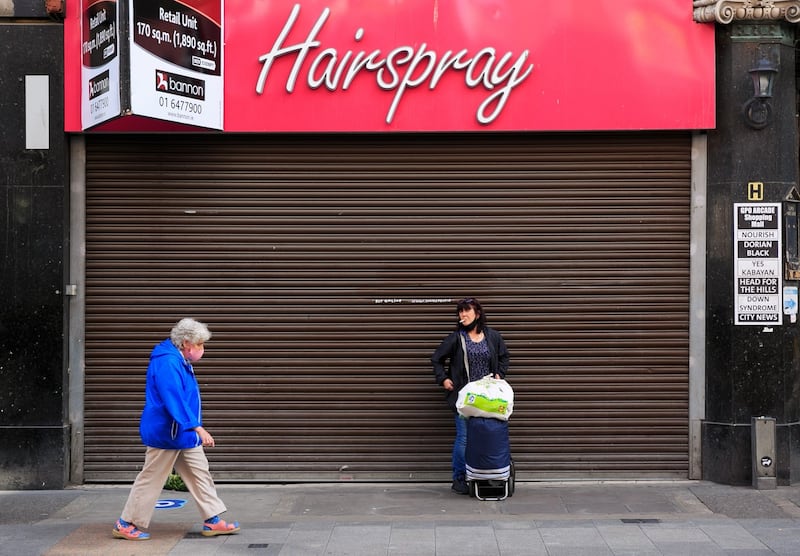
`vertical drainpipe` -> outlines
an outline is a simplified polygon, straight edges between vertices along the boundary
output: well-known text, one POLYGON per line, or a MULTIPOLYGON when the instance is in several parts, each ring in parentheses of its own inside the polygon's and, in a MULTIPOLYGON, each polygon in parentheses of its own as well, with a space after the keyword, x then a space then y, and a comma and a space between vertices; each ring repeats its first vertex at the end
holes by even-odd
POLYGON ((691 200, 690 217, 690 289, 689 346, 689 479, 702 480, 702 423, 705 418, 705 359, 706 323, 705 316, 706 282, 706 196, 707 174, 707 135, 703 133, 694 133, 692 140, 691 200))
POLYGON ((84 390, 85 367, 84 362, 85 320, 85 212, 86 178, 85 170, 86 154, 84 136, 77 135, 71 137, 69 143, 70 184, 69 209, 69 272, 68 283, 72 294, 69 298, 68 308, 68 386, 69 390, 68 413, 71 435, 69 466, 69 483, 81 485, 84 481, 84 390))

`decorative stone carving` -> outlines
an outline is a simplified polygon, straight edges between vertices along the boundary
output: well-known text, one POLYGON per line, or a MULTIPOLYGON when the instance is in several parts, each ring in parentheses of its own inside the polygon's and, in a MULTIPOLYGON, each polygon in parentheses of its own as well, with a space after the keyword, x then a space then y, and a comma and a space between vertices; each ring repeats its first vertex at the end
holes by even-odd
POLYGON ((800 0, 694 0, 694 21, 699 22, 717 22, 723 24, 729 24, 735 21, 770 21, 784 19, 791 23, 800 22, 800 0))

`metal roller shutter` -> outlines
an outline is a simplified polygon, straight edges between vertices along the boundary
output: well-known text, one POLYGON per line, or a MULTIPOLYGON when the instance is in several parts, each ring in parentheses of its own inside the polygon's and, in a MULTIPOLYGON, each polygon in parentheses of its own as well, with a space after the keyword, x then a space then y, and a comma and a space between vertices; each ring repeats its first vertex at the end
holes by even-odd
POLYGON ((205 421, 219 445, 208 451, 215 477, 220 481, 381 480, 448 480, 453 424, 430 370, 429 355, 456 322, 452 300, 471 294, 482 300, 490 323, 503 333, 513 357, 509 379, 516 392, 516 407, 510 423, 512 450, 520 479, 571 477, 686 477, 688 468, 688 356, 690 137, 684 133, 641 134, 305 135, 255 136, 215 135, 87 136, 85 447, 84 473, 87 482, 131 481, 144 459, 137 428, 149 351, 181 316, 193 316, 208 323, 214 335, 196 368, 203 392, 205 421))

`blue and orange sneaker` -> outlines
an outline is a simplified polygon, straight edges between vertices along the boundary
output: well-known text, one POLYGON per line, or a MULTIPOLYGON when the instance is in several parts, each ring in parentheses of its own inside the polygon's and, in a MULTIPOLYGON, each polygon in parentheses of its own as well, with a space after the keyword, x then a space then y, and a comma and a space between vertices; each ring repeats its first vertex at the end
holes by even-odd
POLYGON ((112 531, 112 535, 117 538, 136 541, 150 540, 150 534, 140 530, 133 524, 125 521, 120 518, 116 523, 112 531))
POLYGON ((237 532, 241 529, 238 522, 227 523, 217 515, 204 521, 201 533, 204 536, 212 536, 232 534, 237 532))

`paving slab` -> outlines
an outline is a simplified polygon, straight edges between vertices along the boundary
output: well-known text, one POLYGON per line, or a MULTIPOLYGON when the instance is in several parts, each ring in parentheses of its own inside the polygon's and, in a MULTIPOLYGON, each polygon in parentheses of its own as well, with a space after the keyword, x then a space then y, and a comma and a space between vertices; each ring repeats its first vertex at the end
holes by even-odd
POLYGON ((0 555, 19 556, 168 555, 195 556, 237 554, 277 556, 469 556, 593 556, 701 555, 800 555, 800 487, 786 487, 765 491, 693 481, 601 481, 593 482, 519 482, 514 496, 501 501, 481 501, 452 493, 448 484, 357 484, 219 485, 219 492, 229 509, 225 518, 240 520, 243 529, 238 535, 202 538, 197 508, 187 493, 164 491, 160 500, 169 503, 154 512, 150 541, 134 542, 111 538, 111 528, 127 497, 129 485, 91 485, 56 491, 24 491, 0 492, 0 555))

